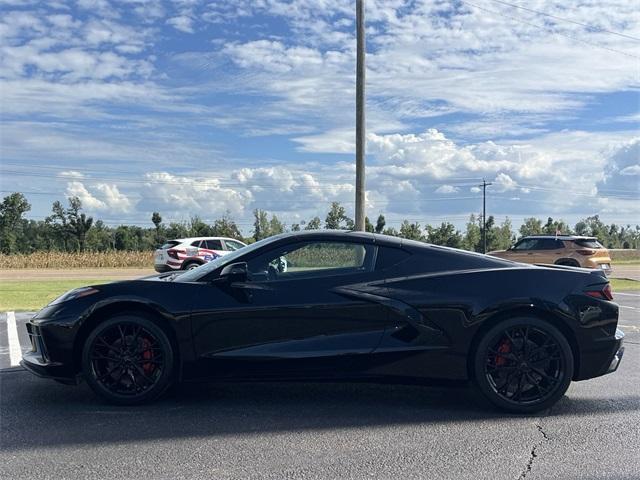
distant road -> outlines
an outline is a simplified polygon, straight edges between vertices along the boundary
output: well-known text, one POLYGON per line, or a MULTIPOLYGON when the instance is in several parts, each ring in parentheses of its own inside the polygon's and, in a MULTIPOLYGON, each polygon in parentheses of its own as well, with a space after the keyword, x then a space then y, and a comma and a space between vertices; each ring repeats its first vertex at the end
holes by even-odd
POLYGON ((138 268, 93 268, 79 269, 0 269, 0 281, 5 280, 18 280, 22 281, 37 280, 47 280, 102 279, 115 279, 119 280, 132 279, 155 274, 153 268, 144 269, 138 268))
POLYGON ((625 278, 640 281, 640 264, 630 265, 618 265, 616 266, 613 262, 613 271, 611 276, 614 278, 625 278))
MULTIPOLYGON (((132 279, 157 274, 152 268, 91 268, 81 269, 75 268, 73 269, 0 269, 0 281, 7 280, 19 280, 23 281, 36 280, 53 280, 112 279, 119 280, 132 279)), ((614 262, 612 278, 626 278, 640 281, 640 264, 630 265, 620 265, 616 266, 614 262)))

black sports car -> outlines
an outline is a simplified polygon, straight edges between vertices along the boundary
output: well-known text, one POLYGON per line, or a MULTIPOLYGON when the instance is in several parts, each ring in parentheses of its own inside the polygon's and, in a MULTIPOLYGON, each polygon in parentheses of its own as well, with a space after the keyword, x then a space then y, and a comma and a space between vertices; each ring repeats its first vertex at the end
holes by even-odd
POLYGON ((200 380, 329 380, 412 381, 429 378, 473 380, 483 394, 498 407, 515 412, 531 412, 549 407, 565 393, 571 381, 588 379, 615 371, 623 354, 623 333, 617 329, 618 307, 613 301, 608 281, 602 272, 565 267, 524 265, 478 254, 375 234, 333 231, 287 233, 254 243, 193 270, 76 289, 58 298, 33 317, 27 325, 33 349, 24 355, 22 365, 35 374, 72 384, 84 379, 96 393, 116 404, 135 404, 155 399, 173 383, 200 380))

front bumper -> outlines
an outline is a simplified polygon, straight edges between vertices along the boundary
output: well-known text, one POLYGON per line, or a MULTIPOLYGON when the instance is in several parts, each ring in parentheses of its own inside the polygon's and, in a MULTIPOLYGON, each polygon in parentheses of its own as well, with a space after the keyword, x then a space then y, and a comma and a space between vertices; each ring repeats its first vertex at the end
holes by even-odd
POLYGON ((70 361, 70 354, 69 343, 65 337, 69 332, 68 328, 55 327, 51 328, 43 327, 33 322, 33 320, 26 324, 27 331, 31 344, 31 350, 23 354, 22 360, 19 364, 30 372, 40 377, 56 379, 70 383, 78 383, 78 376, 72 367, 72 362, 70 361), (52 352, 47 346, 47 338, 60 340, 64 341, 55 343, 52 352), (57 344, 63 344, 63 349, 58 348, 57 344), (63 359, 67 361, 58 361, 63 359))

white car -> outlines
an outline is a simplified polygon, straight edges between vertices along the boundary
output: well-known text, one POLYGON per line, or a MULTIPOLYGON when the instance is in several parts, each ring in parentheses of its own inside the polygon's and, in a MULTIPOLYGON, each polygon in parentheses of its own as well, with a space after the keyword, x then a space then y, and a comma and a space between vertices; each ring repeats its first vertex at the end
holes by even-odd
POLYGON ((192 238, 185 238, 168 241, 155 251, 155 256, 154 267, 156 271, 161 273, 170 271, 185 270, 189 270, 197 267, 214 259, 246 246, 243 242, 231 238, 221 237, 194 237, 192 238))

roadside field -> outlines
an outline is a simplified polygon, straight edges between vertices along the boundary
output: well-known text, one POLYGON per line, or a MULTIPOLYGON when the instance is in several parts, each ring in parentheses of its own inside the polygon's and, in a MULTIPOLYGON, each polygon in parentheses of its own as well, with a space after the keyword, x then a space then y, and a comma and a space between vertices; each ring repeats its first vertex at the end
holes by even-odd
MULTIPOLYGON (((95 275, 78 278, 68 277, 64 279, 57 278, 9 280, 0 279, 0 311, 15 311, 38 310, 55 298, 70 289, 88 285, 105 283, 125 279, 121 276, 108 277, 97 275, 95 270, 86 270, 86 273, 91 273, 95 275)), ((640 290, 640 282, 633 280, 611 278, 611 283, 614 294, 619 291, 640 290)), ((129 274, 126 278, 135 278, 143 275, 130 276, 130 272, 125 272, 129 274)))
POLYGON ((141 268, 153 266, 153 251, 119 251, 97 252, 45 252, 25 254, 0 255, 0 263, 4 269, 57 269, 63 266, 67 268, 129 268, 134 267, 141 268))
POLYGON ((15 311, 38 310, 65 292, 74 288, 94 284, 106 283, 112 279, 100 279, 53 280, 27 281, 0 281, 0 311, 15 311))

